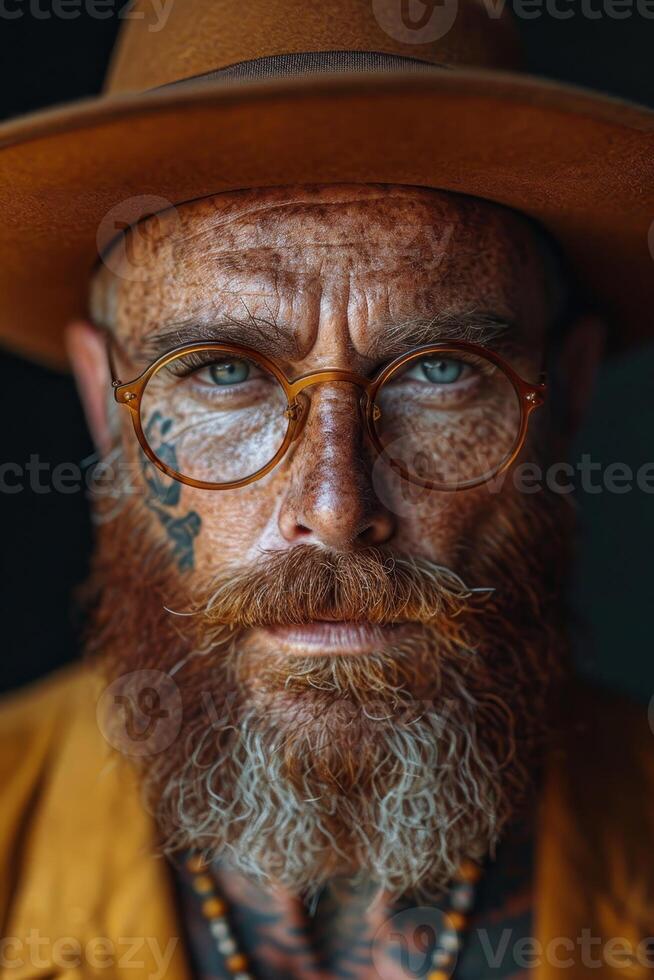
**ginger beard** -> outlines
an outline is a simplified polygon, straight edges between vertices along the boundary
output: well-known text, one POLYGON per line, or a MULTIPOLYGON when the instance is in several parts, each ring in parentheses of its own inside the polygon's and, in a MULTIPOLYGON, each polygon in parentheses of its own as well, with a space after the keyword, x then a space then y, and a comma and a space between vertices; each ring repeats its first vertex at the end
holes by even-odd
POLYGON ((194 848, 258 880, 274 881, 308 898, 336 873, 373 880, 393 898, 407 893, 424 898, 438 895, 463 859, 485 857, 524 802, 548 735, 548 704, 567 661, 561 584, 565 577, 572 514, 566 499, 543 491, 535 495, 506 495, 481 541, 470 546, 458 574, 392 550, 367 549, 343 555, 304 544, 260 560, 254 568, 225 568, 190 586, 153 530, 145 504, 134 498, 111 522, 101 525, 89 588, 90 624, 87 651, 109 681, 138 670, 170 671, 182 697, 183 721, 178 736, 162 751, 135 760, 146 798, 158 824, 163 852, 194 848), (291 657, 262 651, 256 627, 261 624, 296 624, 321 618, 401 624, 395 640, 373 655, 291 657))

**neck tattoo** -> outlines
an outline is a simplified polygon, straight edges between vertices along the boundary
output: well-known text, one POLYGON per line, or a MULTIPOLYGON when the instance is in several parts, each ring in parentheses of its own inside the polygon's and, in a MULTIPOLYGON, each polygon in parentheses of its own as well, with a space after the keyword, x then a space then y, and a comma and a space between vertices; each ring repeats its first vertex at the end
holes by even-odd
MULTIPOLYGON (((215 948, 221 959, 226 975, 235 980, 256 980, 247 953, 240 949, 231 922, 229 904, 220 892, 217 880, 211 865, 206 863, 200 855, 192 852, 184 857, 184 869, 189 879, 193 891, 200 903, 202 916, 215 948)), ((421 980, 451 980, 455 964, 462 948, 471 913, 474 907, 476 892, 476 884, 481 874, 480 865, 466 860, 455 875, 444 898, 442 927, 431 943, 425 961, 428 965, 421 980)))

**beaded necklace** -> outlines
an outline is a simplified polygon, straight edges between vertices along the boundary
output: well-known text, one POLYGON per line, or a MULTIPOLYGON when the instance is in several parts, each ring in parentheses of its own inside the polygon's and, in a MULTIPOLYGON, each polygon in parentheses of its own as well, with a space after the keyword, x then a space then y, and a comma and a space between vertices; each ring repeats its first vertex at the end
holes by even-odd
MULTIPOLYGON (((439 934, 432 953, 430 966, 423 980, 451 980, 475 900, 476 884, 481 874, 480 865, 466 860, 454 877, 447 895, 448 904, 444 911, 445 926, 439 934)), ((238 947, 229 919, 229 909, 226 901, 218 892, 217 885, 210 868, 199 855, 192 853, 185 858, 185 866, 191 877, 193 889, 200 899, 202 913, 226 968, 233 980, 254 980, 248 957, 238 947)))

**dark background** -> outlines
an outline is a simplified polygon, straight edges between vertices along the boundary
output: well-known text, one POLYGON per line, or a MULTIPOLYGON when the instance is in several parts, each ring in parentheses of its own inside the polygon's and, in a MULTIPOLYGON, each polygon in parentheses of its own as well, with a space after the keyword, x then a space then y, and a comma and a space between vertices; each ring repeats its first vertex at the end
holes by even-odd
MULTIPOLYGON (((14 494, 0 493, 0 615, 2 624, 0 689, 15 687, 78 655, 70 591, 84 578, 93 535, 84 494, 25 491, 14 494)), ((581 543, 573 599, 582 625, 576 644, 580 669, 647 702, 654 690, 654 664, 651 617, 654 606, 652 556, 654 541, 654 495, 634 490, 628 493, 577 494, 581 525, 581 543)), ((48 0, 34 4, 40 15, 31 14, 29 1, 5 5, 24 12, 15 20, 0 19, 0 118, 98 93, 119 22, 115 15, 100 21, 81 11, 77 19, 63 20, 48 16, 48 0)), ((654 23, 633 11, 624 19, 586 18, 573 3, 574 16, 564 20, 547 15, 520 23, 532 72, 602 90, 654 107, 654 23)), ((26 464, 34 453, 52 466, 61 461, 82 461, 93 451, 71 379, 0 352, 0 460, 26 464), (19 400, 22 410, 19 418, 15 408, 19 400)), ((605 365, 590 416, 579 438, 576 456, 587 451, 598 463, 625 462, 634 468, 654 458, 654 345, 605 365)))

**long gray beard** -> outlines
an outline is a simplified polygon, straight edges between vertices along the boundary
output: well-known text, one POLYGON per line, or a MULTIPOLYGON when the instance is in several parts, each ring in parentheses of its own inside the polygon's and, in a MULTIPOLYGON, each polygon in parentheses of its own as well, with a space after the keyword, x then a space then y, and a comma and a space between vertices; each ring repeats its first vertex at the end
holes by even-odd
POLYGON ((372 880, 395 897, 408 893, 431 899, 441 892, 464 858, 480 859, 493 847, 528 783, 526 759, 517 762, 513 709, 495 690, 491 699, 476 690, 465 665, 474 664, 475 652, 460 653, 442 665, 437 698, 421 703, 401 689, 374 692, 362 685, 366 673, 392 659, 388 653, 375 658, 298 659, 296 675, 311 692, 307 720, 284 718, 271 706, 249 704, 235 719, 232 707, 186 733, 187 761, 164 776, 155 766, 145 773, 146 782, 153 782, 156 813, 166 853, 192 846, 263 883, 272 879, 299 895, 314 896, 334 874, 346 874, 356 880, 372 880))

